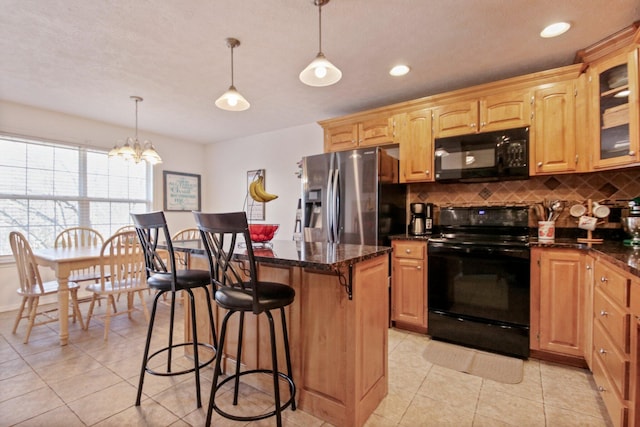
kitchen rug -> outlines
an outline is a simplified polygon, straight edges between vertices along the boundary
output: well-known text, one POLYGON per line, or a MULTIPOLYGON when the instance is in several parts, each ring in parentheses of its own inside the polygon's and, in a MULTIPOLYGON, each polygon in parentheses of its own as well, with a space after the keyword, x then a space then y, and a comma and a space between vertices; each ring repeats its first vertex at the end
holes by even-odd
POLYGON ((511 384, 516 384, 522 382, 524 365, 521 359, 514 358, 481 351, 439 341, 431 340, 428 344, 423 356, 428 361, 434 364, 484 378, 499 382, 511 384))

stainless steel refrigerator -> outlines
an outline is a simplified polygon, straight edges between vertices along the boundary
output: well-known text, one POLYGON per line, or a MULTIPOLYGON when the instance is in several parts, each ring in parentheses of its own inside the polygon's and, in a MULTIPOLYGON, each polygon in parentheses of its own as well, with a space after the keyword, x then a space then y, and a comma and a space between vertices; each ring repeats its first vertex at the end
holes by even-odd
POLYGON ((324 242, 390 246, 389 235, 406 233, 406 185, 399 183, 399 164, 397 147, 389 149, 373 147, 304 157, 302 164, 302 220, 304 240, 308 242, 324 242))

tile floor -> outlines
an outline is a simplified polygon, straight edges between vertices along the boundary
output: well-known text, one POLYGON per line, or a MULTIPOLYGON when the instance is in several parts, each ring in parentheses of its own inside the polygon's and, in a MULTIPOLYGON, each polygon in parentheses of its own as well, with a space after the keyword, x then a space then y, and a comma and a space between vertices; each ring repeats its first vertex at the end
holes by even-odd
MULTIPOLYGON (((39 426, 200 426, 204 424, 205 410, 196 408, 192 375, 172 379, 147 376, 141 407, 134 406, 139 369, 146 330, 143 313, 135 313, 132 320, 122 316, 113 320, 108 342, 103 342, 103 323, 93 320, 88 331, 81 330, 77 324, 70 323, 70 345, 63 347, 58 346, 57 322, 34 328, 29 344, 22 344, 25 328, 22 323, 16 335, 11 334, 15 312, 0 313, 0 426, 39 426)), ((428 337, 393 329, 389 333, 389 394, 366 423, 367 427, 388 426, 414 427, 419 426, 610 426, 609 420, 590 373, 586 370, 560 366, 536 360, 526 360, 523 382, 516 385, 503 384, 432 365, 422 357, 428 337)), ((285 426, 329 426, 301 409, 293 412, 289 409, 283 413, 285 426)), ((269 396, 254 389, 244 391, 254 407, 269 405, 269 396)), ((203 405, 207 404, 212 371, 207 367, 202 385, 203 405)), ((247 424, 221 419, 215 414, 213 426, 238 426, 247 424)), ((250 423, 256 426, 275 426, 275 418, 250 423)), ((168 307, 161 305, 158 322, 167 319, 168 307)), ((81 305, 82 312, 86 312, 86 305, 81 305)), ((182 333, 181 324, 176 330, 182 333)))

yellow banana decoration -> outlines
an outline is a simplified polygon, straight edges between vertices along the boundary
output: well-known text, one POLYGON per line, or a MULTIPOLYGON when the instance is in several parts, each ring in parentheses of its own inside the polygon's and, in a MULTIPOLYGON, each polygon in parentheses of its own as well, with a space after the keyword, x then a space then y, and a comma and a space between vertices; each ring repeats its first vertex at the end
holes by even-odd
POLYGON ((258 182, 257 180, 252 182, 251 183, 249 187, 249 192, 252 199, 256 201, 261 203, 265 202, 256 192, 256 186, 258 182))
MULTIPOLYGON (((264 178, 261 174, 255 182, 254 180, 255 185, 253 187, 253 191, 258 199, 254 198, 254 200, 258 201, 267 202, 271 201, 277 198, 277 195, 266 192, 264 188, 264 178)), ((250 187, 250 194, 251 192, 251 185, 250 187)), ((253 193, 252 196, 253 199, 253 193)))

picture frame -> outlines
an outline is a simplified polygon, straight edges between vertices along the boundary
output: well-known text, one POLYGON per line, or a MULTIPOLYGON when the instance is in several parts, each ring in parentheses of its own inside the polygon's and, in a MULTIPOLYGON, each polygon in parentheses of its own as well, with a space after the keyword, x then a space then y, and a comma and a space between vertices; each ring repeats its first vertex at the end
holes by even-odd
POLYGON ((201 210, 201 175, 170 171, 163 171, 163 185, 164 203, 163 205, 164 211, 174 212, 197 211, 201 210))
POLYGON ((247 182, 246 187, 247 195, 246 212, 248 221, 256 220, 261 221, 265 221, 265 208, 266 202, 261 202, 256 201, 249 195, 249 185, 256 180, 261 176, 265 179, 265 169, 247 170, 247 182))

